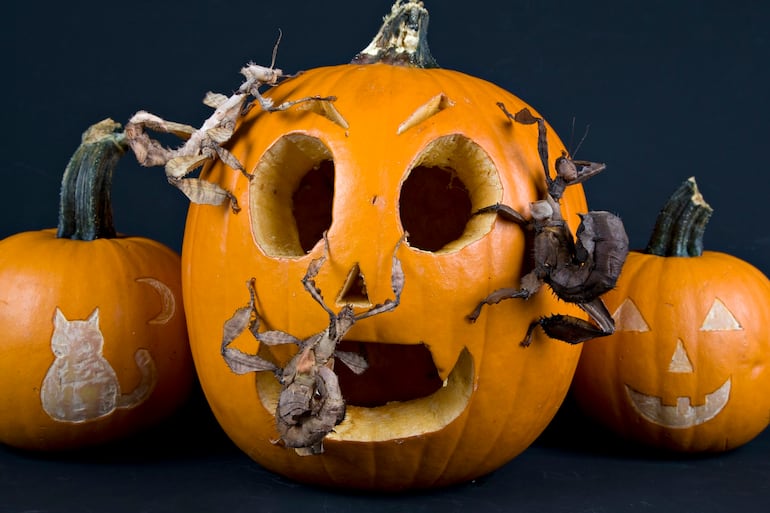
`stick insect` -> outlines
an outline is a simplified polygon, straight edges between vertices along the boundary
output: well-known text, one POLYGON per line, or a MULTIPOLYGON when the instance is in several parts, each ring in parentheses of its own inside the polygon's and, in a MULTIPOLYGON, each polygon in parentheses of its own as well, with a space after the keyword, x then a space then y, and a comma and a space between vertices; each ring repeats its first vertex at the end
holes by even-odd
POLYGON ((141 166, 164 166, 168 181, 186 195, 192 202, 200 204, 220 205, 229 200, 233 211, 238 212, 240 208, 234 195, 217 185, 200 179, 185 177, 206 162, 218 158, 230 167, 251 178, 238 159, 223 146, 233 136, 238 119, 256 103, 266 112, 283 111, 303 102, 323 102, 328 110, 336 111, 330 103, 337 99, 332 96, 326 97, 314 96, 288 101, 275 105, 272 99, 262 95, 260 88, 264 86, 273 87, 283 79, 292 77, 274 66, 277 46, 273 50, 273 62, 270 67, 249 63, 240 70, 245 79, 239 88, 229 97, 223 94, 208 92, 202 102, 215 110, 198 129, 188 125, 167 120, 145 111, 136 112, 125 126, 126 139, 141 166), (147 134, 146 129, 162 133, 172 134, 187 141, 181 146, 174 149, 167 148, 147 134), (249 102, 252 97, 256 102, 249 102))
POLYGON ((401 237, 395 248, 392 259, 391 282, 394 297, 356 315, 351 304, 345 304, 337 314, 325 302, 314 280, 328 255, 328 241, 324 256, 312 260, 302 281, 304 288, 329 315, 329 326, 325 329, 303 341, 284 331, 259 331, 259 316, 255 306, 256 298, 254 277, 249 282, 250 301, 225 322, 221 352, 230 369, 237 374, 265 371, 272 371, 282 386, 275 415, 277 429, 283 444, 303 456, 323 453, 323 440, 345 417, 346 407, 334 368, 335 360, 339 360, 357 374, 363 373, 368 367, 366 360, 359 354, 338 350, 337 345, 356 322, 391 311, 399 305, 404 283, 404 274, 396 252, 405 238, 401 237), (256 355, 247 354, 230 346, 231 342, 247 328, 256 340, 269 346, 294 344, 300 349, 283 368, 256 355))
POLYGON ((512 121, 527 125, 538 124, 538 151, 545 174, 547 193, 544 199, 531 204, 531 221, 508 205, 497 204, 481 209, 474 214, 493 212, 505 220, 515 222, 534 232, 534 270, 522 277, 519 288, 503 288, 495 291, 481 301, 467 318, 471 323, 477 320, 484 305, 491 305, 510 298, 528 299, 546 283, 559 298, 577 305, 588 314, 594 323, 569 315, 557 314, 537 319, 530 324, 521 345, 525 347, 530 345, 533 331, 539 325, 550 337, 574 344, 596 337, 609 335, 614 332, 614 320, 599 296, 614 287, 628 252, 628 238, 621 219, 607 211, 594 211, 582 214, 576 242, 562 215, 559 201, 567 186, 583 182, 604 170, 607 166, 599 163, 571 160, 564 152, 555 162, 556 178, 550 176, 545 122, 525 108, 515 114, 510 114, 502 104, 497 104, 512 121))

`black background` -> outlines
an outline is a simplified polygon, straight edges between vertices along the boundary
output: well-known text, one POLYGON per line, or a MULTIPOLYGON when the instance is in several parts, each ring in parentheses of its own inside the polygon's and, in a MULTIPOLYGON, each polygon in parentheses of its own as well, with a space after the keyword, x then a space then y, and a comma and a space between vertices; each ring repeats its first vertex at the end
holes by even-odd
MULTIPOLYGON (((590 207, 614 211, 623 217, 633 248, 644 246, 659 208, 682 181, 693 175, 714 211, 705 239, 706 249, 734 254, 770 275, 770 229, 767 225, 770 117, 770 7, 757 1, 648 0, 643 2, 544 0, 431 0, 430 48, 441 66, 487 79, 515 93, 541 112, 569 146, 591 128, 576 157, 608 163, 608 169, 585 186, 590 207)), ((3 155, 0 237, 56 225, 60 176, 85 127, 108 116, 122 123, 141 108, 168 119, 198 126, 211 111, 200 102, 206 90, 229 93, 240 84, 239 68, 249 60, 268 66, 279 28, 283 33, 276 65, 287 72, 346 62, 370 41, 392 0, 294 0, 290 2, 232 1, 79 2, 75 0, 53 4, 27 1, 10 7, 13 26, 4 31, 13 60, 7 59, 2 87, 5 111, 0 149, 3 155)), ((119 446, 68 458, 37 457, 0 447, 0 511, 297 511, 303 507, 319 511, 639 511, 763 511, 770 503, 770 434, 767 430, 755 441, 731 453, 702 458, 657 455, 622 443, 586 423, 567 403, 550 428, 532 448, 490 476, 460 487, 395 497, 362 495, 307 488, 267 473, 232 446, 214 422, 199 396, 180 415, 160 429, 119 446)), ((167 184, 160 168, 141 169, 132 158, 123 159, 116 173, 113 193, 116 225, 121 232, 155 238, 180 251, 187 201, 167 184)))

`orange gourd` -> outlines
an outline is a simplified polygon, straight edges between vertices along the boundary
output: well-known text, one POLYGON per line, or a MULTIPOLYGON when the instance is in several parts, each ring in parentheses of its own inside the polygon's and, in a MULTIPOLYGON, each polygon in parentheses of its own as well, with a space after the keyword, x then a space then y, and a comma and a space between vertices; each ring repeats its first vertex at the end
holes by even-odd
POLYGON ((662 449, 686 452, 714 452, 732 449, 750 441, 770 424, 770 368, 770 332, 767 327, 767 313, 770 306, 770 281, 755 267, 731 255, 703 250, 702 235, 711 212, 691 177, 671 198, 659 216, 655 231, 646 252, 630 252, 615 290, 603 297, 616 322, 616 334, 599 341, 589 341, 585 345, 575 377, 574 396, 587 415, 624 437, 662 449))
POLYGON ((24 449, 54 451, 80 448, 122 438, 169 416, 188 396, 194 377, 181 301, 180 257, 166 246, 148 239, 115 234, 109 196, 113 166, 126 147, 121 135, 112 133, 117 124, 107 120, 89 129, 64 174, 59 228, 20 233, 0 241, 0 324, 3 334, 0 344, 0 442, 24 449))
MULTIPOLYGON (((577 309, 544 292, 528 301, 508 301, 489 309, 476 325, 464 319, 491 290, 514 285, 527 270, 530 249, 524 231, 514 223, 496 222, 494 214, 471 216, 473 211, 499 201, 528 213, 529 203, 544 196, 546 188, 537 150, 538 134, 535 126, 514 125, 496 105, 502 101, 512 113, 527 106, 521 99, 479 78, 435 67, 425 44, 426 13, 419 3, 396 4, 414 10, 406 29, 417 51, 402 55, 395 47, 372 45, 351 64, 312 69, 285 81, 265 93, 276 105, 310 96, 336 97, 332 104, 300 103, 285 111, 268 113, 254 107, 240 122, 226 147, 243 165, 250 178, 219 161, 205 168, 199 177, 231 192, 242 209, 236 212, 228 206, 191 205, 182 250, 184 296, 194 360, 206 398, 223 429, 244 452, 266 468, 299 481, 338 487, 390 490, 439 486, 469 480, 498 468, 526 449, 546 427, 566 395, 581 349, 537 334, 531 348, 518 347, 532 320, 556 312, 580 315, 577 309), (281 330, 302 340, 327 328, 329 317, 300 283, 312 260, 325 254, 323 232, 327 232, 328 256, 315 281, 333 310, 351 302, 358 311, 392 297, 391 262, 395 246, 406 232, 408 236, 397 252, 406 277, 401 302, 395 310, 357 322, 341 345, 366 355, 370 368, 359 377, 336 365, 347 406, 346 419, 325 439, 323 455, 301 456, 279 443, 274 414, 280 385, 270 371, 238 375, 230 370, 220 351, 224 323, 250 299, 246 283, 255 277, 256 303, 262 329, 281 330)), ((237 350, 285 364, 297 347, 264 347, 246 332, 232 343, 237 350)), ((587 206, 582 188, 574 185, 563 196, 562 209, 574 233, 587 206)), ((551 129, 547 141, 554 155, 565 148, 551 129)), ((391 16, 379 34, 398 32, 391 16)))

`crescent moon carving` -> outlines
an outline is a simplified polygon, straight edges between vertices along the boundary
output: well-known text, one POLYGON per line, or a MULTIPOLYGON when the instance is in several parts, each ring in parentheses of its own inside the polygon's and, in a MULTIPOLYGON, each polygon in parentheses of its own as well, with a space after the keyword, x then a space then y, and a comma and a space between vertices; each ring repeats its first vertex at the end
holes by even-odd
POLYGON ((149 277, 147 278, 139 278, 135 280, 138 282, 148 284, 156 290, 161 298, 162 306, 162 310, 153 318, 148 321, 148 324, 166 324, 174 316, 176 308, 176 300, 174 295, 169 287, 159 280, 149 277))

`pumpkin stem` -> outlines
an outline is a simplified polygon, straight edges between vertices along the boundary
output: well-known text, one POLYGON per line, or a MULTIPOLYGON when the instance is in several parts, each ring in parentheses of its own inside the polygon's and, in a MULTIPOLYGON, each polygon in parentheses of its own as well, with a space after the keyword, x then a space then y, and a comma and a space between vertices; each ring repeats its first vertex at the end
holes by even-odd
POLYGON ((110 119, 106 119, 86 129, 83 134, 81 144, 70 159, 63 176, 60 195, 60 205, 57 237, 89 241, 99 238, 110 238, 116 236, 112 215, 111 194, 112 175, 119 159, 128 147, 123 132, 116 132, 121 128, 120 124, 110 119))
POLYGON ((646 249, 646 253, 661 256, 669 257, 674 256, 687 257, 700 256, 703 251, 703 237, 707 223, 713 211, 699 191, 694 177, 690 177, 673 194, 658 215, 654 230, 646 249))
POLYGON ((371 43, 352 60, 352 64, 361 64, 382 63, 421 68, 434 68, 439 66, 430 52, 427 41, 427 33, 429 17, 428 12, 421 1, 413 0, 397 0, 392 7, 391 12, 384 17, 383 24, 371 43))

